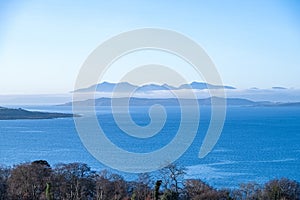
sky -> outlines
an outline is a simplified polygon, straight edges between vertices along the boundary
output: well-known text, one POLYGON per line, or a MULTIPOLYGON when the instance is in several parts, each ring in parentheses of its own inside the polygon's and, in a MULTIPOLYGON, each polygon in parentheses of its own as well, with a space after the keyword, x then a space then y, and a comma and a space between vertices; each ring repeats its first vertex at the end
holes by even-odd
MULTIPOLYGON (((95 48, 108 39, 118 34, 135 29, 151 27, 173 30, 185 35, 195 41, 203 48, 213 61, 225 85, 231 85, 241 89, 256 87, 261 88, 270 88, 276 86, 300 89, 300 2, 296 0, 257 0, 241 1, 237 0, 185 1, 157 1, 136 0, 126 1, 85 1, 81 0, 75 1, 45 0, 11 1, 0 1, 0 95, 27 94, 51 94, 66 93, 73 90, 77 76, 82 65, 89 55, 95 48)), ((157 56, 157 52, 149 55, 145 54, 146 59, 139 56, 131 60, 139 59, 139 64, 150 62, 148 58, 161 59, 164 55, 157 56)), ((115 70, 111 70, 105 80, 113 82, 119 79, 113 76, 120 70, 116 64, 115 70)), ((187 69, 185 74, 191 74, 187 81, 193 81, 197 78, 187 69)), ((175 66, 178 61, 174 60, 168 63, 175 66)), ((165 60, 169 59, 167 55, 165 60)))

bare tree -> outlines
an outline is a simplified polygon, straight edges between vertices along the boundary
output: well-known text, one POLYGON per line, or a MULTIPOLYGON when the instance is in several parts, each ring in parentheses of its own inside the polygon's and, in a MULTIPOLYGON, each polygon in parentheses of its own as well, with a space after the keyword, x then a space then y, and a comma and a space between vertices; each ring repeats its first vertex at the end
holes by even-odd
POLYGON ((168 165, 160 170, 160 173, 163 180, 162 181, 165 190, 169 189, 170 190, 174 192, 178 197, 181 190, 183 186, 184 176, 186 173, 186 168, 185 168, 174 163, 172 163, 168 165))
POLYGON ((133 200, 144 200, 150 197, 151 195, 151 190, 150 186, 151 182, 150 177, 148 173, 141 173, 143 174, 139 174, 137 181, 131 182, 130 183, 130 190, 132 191, 131 198, 133 200))
POLYGON ((194 179, 189 179, 185 181, 185 194, 187 199, 194 200, 204 200, 208 199, 213 200, 227 200, 231 199, 229 195, 230 195, 228 190, 217 190, 210 186, 204 182, 200 180, 194 179))
POLYGON ((263 195, 263 199, 274 200, 289 199, 293 200, 296 199, 300 199, 300 185, 298 182, 284 178, 282 179, 278 179, 272 180, 265 184, 263 195))
POLYGON ((127 195, 127 183, 123 178, 122 176, 116 174, 112 174, 105 170, 96 176, 96 199, 99 200, 119 200, 123 199, 128 196, 127 195))
POLYGON ((8 180, 8 196, 12 199, 27 199, 29 200, 46 199, 45 192, 46 186, 50 179, 51 170, 47 162, 40 163, 42 162, 34 162, 32 163, 28 163, 22 164, 15 166, 12 170, 11 175, 8 180))
POLYGON ((252 200, 259 199, 263 199, 262 194, 262 189, 261 185, 260 185, 256 183, 249 183, 245 184, 241 184, 239 188, 233 191, 233 198, 238 199, 252 200))
POLYGON ((10 175, 11 171, 10 168, 6 167, 0 167, 0 200, 6 200, 8 198, 7 193, 8 183, 8 179, 10 175))
POLYGON ((94 195, 95 186, 93 177, 93 173, 87 165, 82 163, 72 163, 68 164, 59 164, 54 168, 54 172, 52 178, 52 185, 54 192, 54 198, 57 199, 75 200, 84 199, 91 199, 94 195))

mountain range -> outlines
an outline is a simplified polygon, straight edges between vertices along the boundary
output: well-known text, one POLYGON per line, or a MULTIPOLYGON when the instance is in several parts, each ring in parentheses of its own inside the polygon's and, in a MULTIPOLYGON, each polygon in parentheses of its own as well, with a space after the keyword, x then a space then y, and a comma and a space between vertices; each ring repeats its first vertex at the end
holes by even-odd
MULTIPOLYGON (((279 86, 276 86, 268 88, 261 88, 253 87, 246 89, 237 88, 230 86, 221 86, 203 83, 204 82, 193 82, 189 84, 183 84, 177 87, 166 84, 150 84, 139 86, 128 83, 129 82, 115 83, 103 82, 89 87, 76 90, 76 95, 77 93, 82 101, 94 97, 88 97, 92 92, 95 99, 100 98, 119 98, 128 96, 127 91, 134 91, 131 97, 142 98, 167 99, 174 98, 174 94, 178 94, 183 98, 188 98, 190 93, 189 88, 193 88, 193 92, 197 99, 204 99, 213 96, 207 88, 220 89, 225 87, 225 92, 228 99, 248 99, 254 102, 264 102, 268 101, 273 102, 279 102, 291 104, 292 102, 296 102, 295 105, 300 101, 300 89, 296 88, 287 88, 279 86), (124 91, 124 93, 120 92, 113 92, 117 84, 118 86, 118 91, 124 91)), ((30 105, 59 105, 67 102, 71 102, 74 94, 75 93, 69 92, 68 93, 52 94, 44 94, 0 95, 0 105, 9 107, 14 106, 20 107, 30 105)), ((284 105, 279 103, 272 103, 275 105, 284 105)), ((218 92, 216 89, 214 92, 218 92)))
POLYGON ((144 92, 144 93, 161 90, 172 90, 191 89, 203 90, 206 89, 237 89, 234 87, 230 86, 226 86, 214 85, 202 82, 193 82, 189 84, 183 84, 177 87, 166 84, 158 85, 160 84, 148 84, 140 86, 134 85, 130 83, 126 82, 114 83, 107 82, 103 82, 89 87, 80 89, 73 91, 74 92, 83 92, 81 93, 88 92, 95 92, 93 91, 102 92, 113 92, 115 87, 118 86, 118 91, 123 92, 136 90, 136 92, 144 92))
MULTIPOLYGON (((227 98, 226 101, 226 105, 229 106, 300 106, 300 102, 286 103, 282 103, 266 101, 252 101, 247 99, 235 98, 227 98)), ((133 97, 129 99, 130 102, 129 102, 131 106, 148 106, 156 104, 159 104, 165 106, 178 106, 180 105, 178 99, 174 98, 137 98, 133 97)), ((69 102, 58 106, 72 106, 72 104, 76 105, 77 106, 93 106, 95 103, 95 106, 111 106, 111 103, 112 99, 110 98, 100 98, 93 100, 94 99, 83 100, 85 101, 69 102)), ((217 105, 221 103, 223 99, 216 97, 210 97, 212 98, 197 99, 199 107, 200 106, 210 106, 211 104, 212 99, 217 105)), ((180 99, 180 101, 184 102, 185 105, 193 105, 194 100, 190 99, 180 99)), ((127 100, 124 98, 116 98, 119 100, 127 100)))

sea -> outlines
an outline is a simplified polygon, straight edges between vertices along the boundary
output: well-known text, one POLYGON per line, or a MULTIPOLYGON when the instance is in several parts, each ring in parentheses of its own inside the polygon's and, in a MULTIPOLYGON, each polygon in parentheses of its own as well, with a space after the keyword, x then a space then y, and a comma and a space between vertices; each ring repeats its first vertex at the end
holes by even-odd
MULTIPOLYGON (((230 106, 226 108, 226 118, 221 135, 217 143, 209 154, 203 158, 199 158, 198 154, 211 120, 211 107, 200 107, 200 119, 197 134, 190 146, 175 163, 186 168, 186 178, 200 179, 217 188, 234 188, 243 183, 254 182, 262 184, 272 179, 285 177, 300 182, 300 107, 270 107, 256 106, 248 107, 230 106)), ((81 141, 74 122, 73 118, 62 118, 60 119, 26 120, 10 120, 0 121, 0 165, 9 166, 41 159, 46 160, 53 166, 59 163, 65 163, 80 162, 88 164, 94 170, 102 170, 107 169, 120 174, 126 179, 134 179, 137 175, 133 173, 128 173, 112 169, 92 156, 81 141)), ((149 138, 136 138, 126 136, 114 121, 113 115, 109 107, 97 107, 96 112, 100 126, 111 141, 121 148, 131 152, 144 153, 150 152, 164 147, 175 137, 181 120, 180 109, 175 107, 166 109, 167 118, 163 127, 157 135, 149 138)), ((140 126, 145 126, 151 122, 147 108, 131 108, 130 113, 133 121, 140 126)), ((66 106, 21 106, 29 110, 71 113, 73 108, 66 106)))

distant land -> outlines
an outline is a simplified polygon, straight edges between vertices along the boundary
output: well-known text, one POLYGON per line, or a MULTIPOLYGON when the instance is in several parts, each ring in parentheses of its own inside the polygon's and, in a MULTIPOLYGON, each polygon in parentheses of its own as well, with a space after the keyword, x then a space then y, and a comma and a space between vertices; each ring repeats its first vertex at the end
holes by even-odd
MULTIPOLYGON (((286 103, 282 103, 266 101, 252 101, 247 99, 237 98, 227 98, 226 100, 227 106, 300 106, 300 102, 286 103)), ((174 98, 137 98, 133 97, 131 98, 130 99, 130 105, 133 106, 147 106, 155 104, 160 104, 166 106, 179 106, 179 102, 178 99, 174 98)), ((95 100, 93 99, 89 99, 87 100, 74 102, 75 105, 80 106, 92 106, 95 102, 95 106, 111 106, 111 98, 99 98, 95 100)), ((198 104, 201 106, 210 106, 212 98, 213 98, 218 105, 218 100, 224 100, 222 99, 217 97, 214 97, 210 98, 198 99, 198 104)), ((187 105, 194 100, 189 99, 180 99, 187 105)), ((72 106, 72 102, 69 102, 64 104, 58 105, 61 106, 72 106)), ((122 97, 117 99, 122 100, 122 97)))
MULTIPOLYGON (((162 99, 175 98, 174 94, 180 94, 181 98, 187 97, 190 93, 189 89, 193 89, 193 94, 199 99, 203 99, 211 97, 210 89, 216 90, 215 93, 219 89, 224 89, 228 99, 243 99, 253 101, 246 103, 251 105, 255 104, 272 106, 297 106, 297 102, 300 102, 300 88, 284 87, 279 85, 268 88, 263 88, 253 87, 246 89, 237 88, 229 85, 221 86, 194 81, 194 82, 187 84, 183 84, 176 87, 165 83, 157 84, 148 84, 139 86, 126 82, 117 83, 103 82, 89 87, 71 91, 72 92, 57 94, 26 94, 20 95, 16 94, 12 95, 0 95, 0 105, 6 107, 10 107, 14 106, 18 107, 22 107, 30 105, 60 105, 72 101, 72 96, 75 94, 82 95, 81 100, 86 99, 84 95, 92 93, 94 99, 103 98, 119 98, 128 96, 128 91, 134 91, 131 96, 137 98, 152 99, 150 98, 162 99), (114 92, 114 88, 118 85, 118 92, 114 92)), ((227 104, 231 106, 231 103, 227 104)), ((246 104, 242 102, 241 104, 246 104)))
POLYGON ((274 105, 281 106, 299 106, 300 108, 300 102, 294 102, 290 103, 280 103, 278 105, 278 103, 274 105))
POLYGON ((288 88, 282 87, 272 87, 272 89, 278 89, 276 90, 280 89, 278 90, 284 90, 288 88))
POLYGON ((63 118, 67 118, 77 116, 75 117, 79 116, 77 115, 62 113, 56 113, 44 112, 30 111, 19 108, 20 109, 14 109, 10 108, 0 107, 0 120, 9 120, 28 119, 46 119, 63 118))
POLYGON ((226 86, 214 85, 202 82, 193 82, 189 84, 183 84, 177 87, 166 84, 159 85, 157 84, 148 84, 140 86, 134 85, 130 83, 126 82, 115 83, 103 82, 89 87, 80 89, 73 91, 74 92, 83 92, 81 93, 88 92, 95 92, 93 91, 102 92, 113 92, 114 89, 117 85, 119 91, 129 91, 136 90, 136 92, 148 92, 162 90, 172 90, 191 89, 203 90, 206 89, 237 89, 234 87, 230 86, 226 86))

